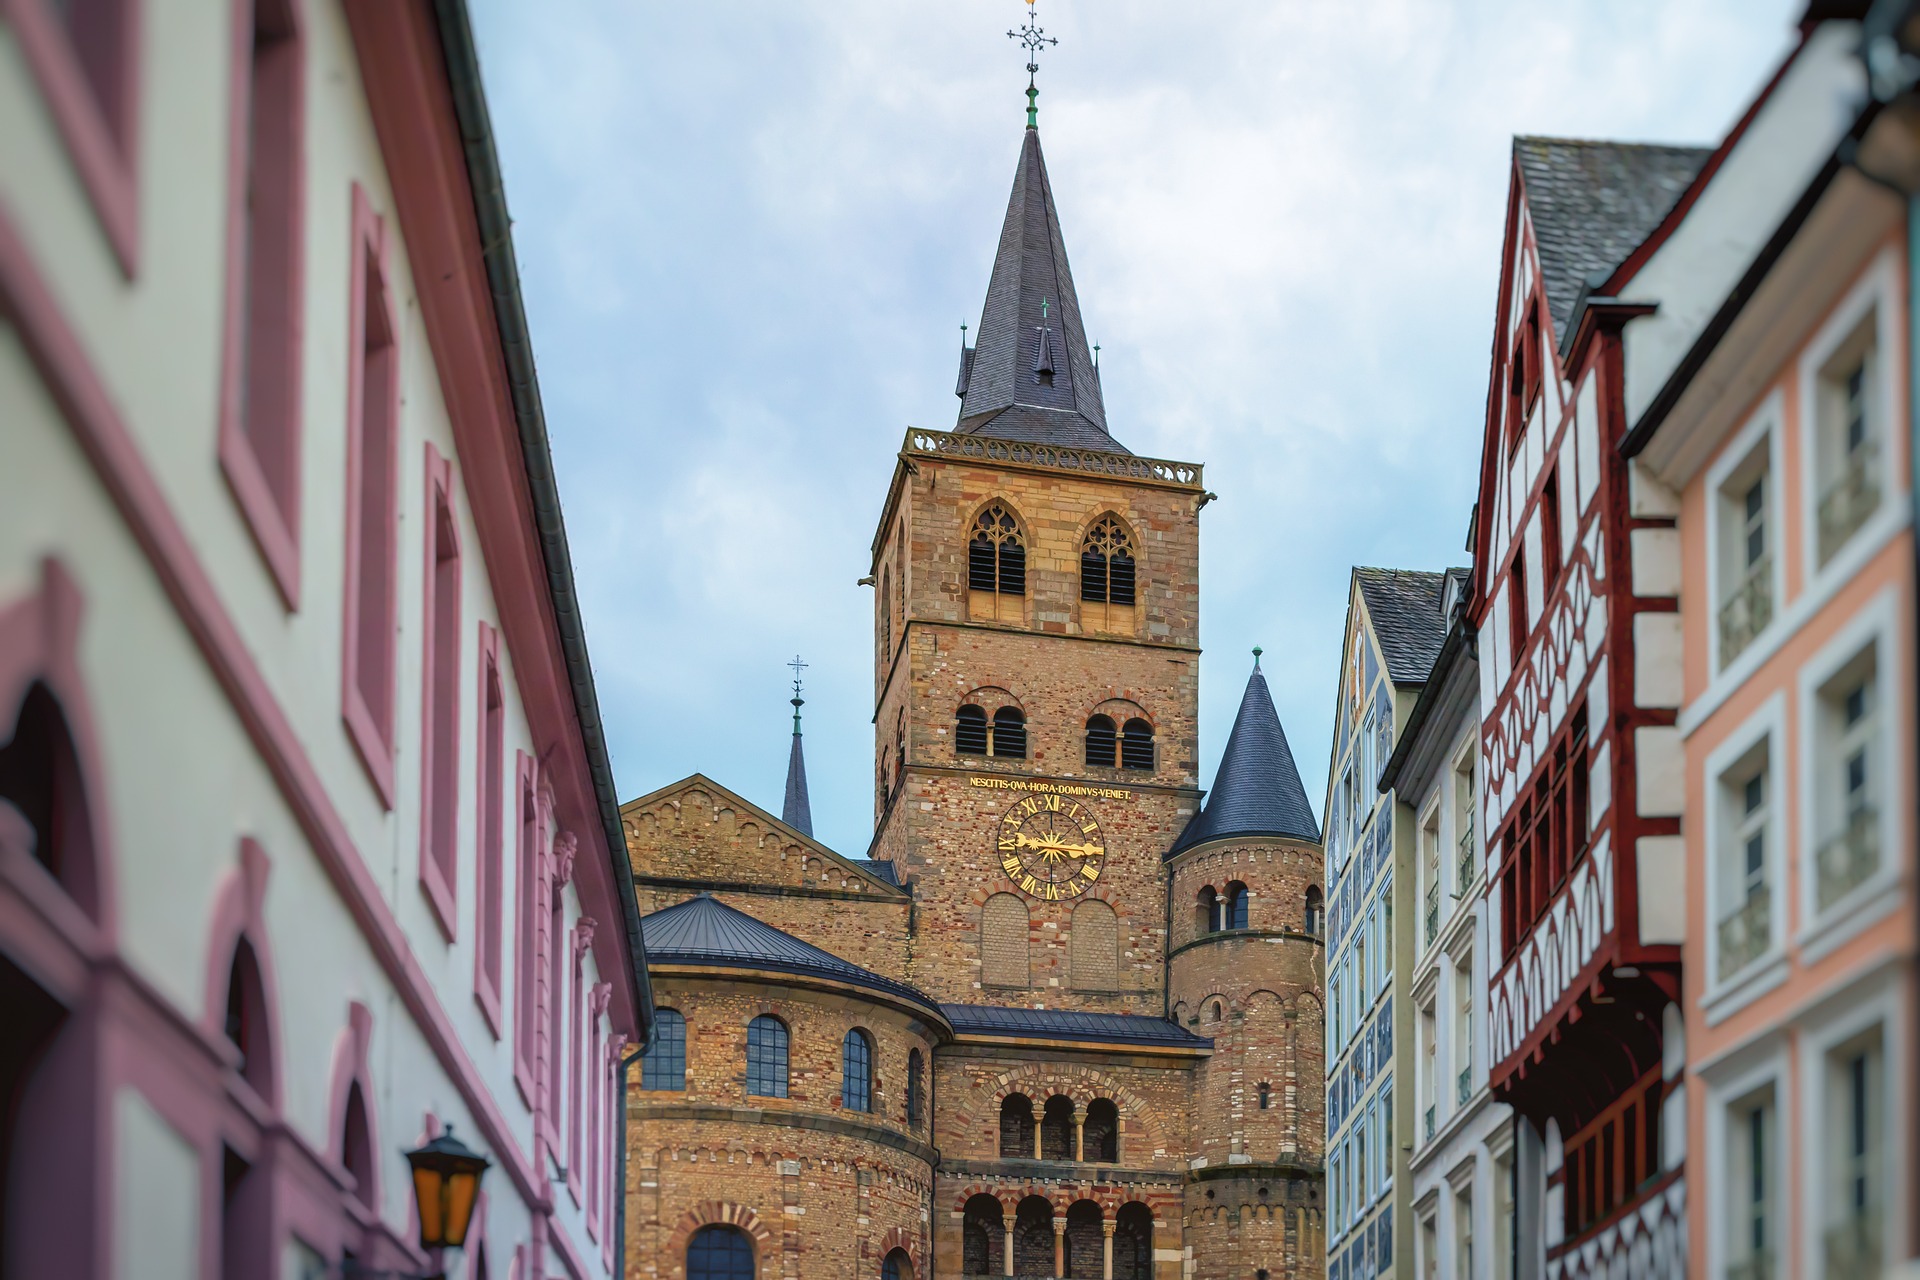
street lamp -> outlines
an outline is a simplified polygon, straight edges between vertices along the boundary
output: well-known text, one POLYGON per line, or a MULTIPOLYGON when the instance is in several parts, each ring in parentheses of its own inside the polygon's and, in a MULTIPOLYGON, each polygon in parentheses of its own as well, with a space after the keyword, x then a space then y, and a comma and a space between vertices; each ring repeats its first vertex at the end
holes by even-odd
POLYGON ((428 1251, 465 1245, 481 1179, 490 1162, 455 1138, 450 1124, 440 1134, 421 1148, 405 1153, 412 1170, 422 1249, 428 1251))

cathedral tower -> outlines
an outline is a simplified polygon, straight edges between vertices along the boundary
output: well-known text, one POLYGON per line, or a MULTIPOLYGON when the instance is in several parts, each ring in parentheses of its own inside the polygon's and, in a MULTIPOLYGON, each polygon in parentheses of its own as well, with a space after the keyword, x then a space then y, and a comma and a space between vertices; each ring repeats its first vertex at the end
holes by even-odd
POLYGON ((959 421, 952 432, 908 432, 872 545, 876 603, 876 835, 871 857, 892 860, 918 899, 909 979, 941 1000, 1163 1015, 1167 917, 1163 855, 1197 809, 1198 512, 1206 499, 1199 466, 1136 457, 1110 435, 1036 127, 1026 130, 975 346, 961 352, 959 421))

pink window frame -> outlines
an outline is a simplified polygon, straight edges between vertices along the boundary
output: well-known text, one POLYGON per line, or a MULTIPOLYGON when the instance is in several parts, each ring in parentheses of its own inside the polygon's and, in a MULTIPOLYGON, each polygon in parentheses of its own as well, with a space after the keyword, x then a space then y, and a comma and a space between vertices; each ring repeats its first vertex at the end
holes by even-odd
POLYGON ((539 1018, 537 992, 540 955, 536 937, 541 925, 539 884, 545 878, 541 873, 541 846, 543 839, 540 825, 535 762, 525 752, 516 752, 514 811, 516 831, 516 901, 514 935, 516 939, 513 1075, 522 1100, 532 1110, 537 1105, 536 1040, 539 1018))
POLYGON ((476 763, 475 996, 496 1041, 502 1035, 503 940, 504 838, 507 805, 504 746, 506 709, 505 691, 500 672, 498 632, 484 620, 479 622, 477 643, 478 697, 476 715, 476 763))
POLYGON ((606 1118, 607 1042, 602 1032, 602 1021, 609 1007, 612 987, 610 983, 601 982, 594 985, 589 996, 587 1012, 588 1027, 586 1051, 582 1054, 584 1086, 588 1094, 590 1111, 587 1122, 586 1179, 586 1229, 590 1239, 599 1242, 603 1190, 609 1179, 607 1164, 611 1155, 606 1118))
MULTIPOLYGON (((359 1084, 368 1133, 369 1148, 373 1155, 369 1169, 372 1186, 366 1189, 364 1205, 382 1205, 380 1175, 384 1150, 381 1144, 375 1093, 369 1065, 373 1015, 361 1001, 352 1001, 349 1007, 348 1024, 337 1037, 334 1049, 329 1097, 329 1121, 327 1154, 339 1173, 346 1173, 348 1166, 344 1138, 345 1121, 352 1087, 359 1084)), ((350 1204, 362 1203, 355 1193, 345 1197, 350 1204)))
POLYGON ((138 272, 139 238, 138 200, 140 0, 77 0, 76 9, 99 18, 89 25, 98 39, 87 48, 77 47, 67 24, 55 14, 52 0, 0 0, 0 13, 13 32, 123 276, 131 281, 138 272), (97 68, 96 76, 88 75, 89 62, 97 68))
POLYGON ((342 716, 348 732, 384 804, 391 810, 395 801, 393 726, 396 700, 397 482, 399 421, 398 326, 393 305, 385 221, 373 212, 364 191, 356 182, 352 192, 352 237, 347 385, 347 448, 342 716), (368 320, 379 318, 390 338, 388 353, 377 368, 369 369, 366 357, 368 320), (363 574, 378 567, 385 579, 373 603, 380 617, 362 617, 363 574), (363 627, 378 633, 371 657, 378 669, 370 673, 361 670, 363 627), (381 418, 370 423, 365 409, 377 398, 381 418), (370 701, 362 686, 369 675, 379 695, 370 701), (363 544, 370 530, 380 544, 370 549, 363 544))
POLYGON ((422 610, 421 819, 419 879, 444 938, 451 943, 457 934, 457 910, 460 714, 461 548, 454 506, 452 466, 431 442, 425 448, 424 557, 422 610))
POLYGON ((301 432, 301 361, 304 293, 305 113, 305 29, 298 0, 233 0, 226 304, 217 455, 224 475, 287 610, 297 610, 300 596, 301 432), (257 11, 266 3, 278 4, 285 30, 264 58, 257 56, 257 11), (253 186, 255 140, 262 160, 259 187, 253 186), (264 205, 248 211, 256 193, 264 197, 264 205), (268 456, 260 449, 263 434, 270 442, 268 456), (255 93, 269 76, 268 93, 255 93))
POLYGON ((591 945, 596 923, 590 918, 583 916, 577 919, 571 938, 571 971, 568 998, 570 1023, 567 1033, 569 1049, 566 1062, 571 1069, 564 1078, 568 1095, 566 1113, 566 1161, 568 1189, 576 1205, 580 1204, 582 1186, 579 1175, 582 1155, 582 1123, 583 1079, 588 1073, 590 1060, 587 1055, 587 1006, 585 982, 585 957, 591 945))

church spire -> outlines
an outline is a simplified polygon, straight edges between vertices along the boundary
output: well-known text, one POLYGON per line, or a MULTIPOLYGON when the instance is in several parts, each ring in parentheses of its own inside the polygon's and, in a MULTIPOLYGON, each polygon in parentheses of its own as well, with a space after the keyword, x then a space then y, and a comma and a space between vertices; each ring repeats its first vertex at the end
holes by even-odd
POLYGON ((808 665, 797 656, 789 665, 795 672, 791 704, 793 708, 793 730, 782 815, 782 821, 811 838, 813 833, 802 743, 801 708, 804 704, 800 674, 808 665))
POLYGON ((1315 821, 1260 665, 1261 648, 1253 649, 1254 664, 1211 790, 1202 809, 1195 815, 1170 850, 1169 857, 1202 842, 1236 836, 1277 836, 1319 842, 1321 832, 1315 821))
MULTIPOLYGON (((1125 452, 1108 434, 1099 380, 1081 317, 1037 129, 1030 82, 1029 118, 974 347, 963 351, 957 390, 962 399, 957 432, 1021 441, 1125 452)), ((1028 46, 1030 78, 1037 42, 1048 42, 1030 18, 1027 31, 1013 34, 1028 46)))

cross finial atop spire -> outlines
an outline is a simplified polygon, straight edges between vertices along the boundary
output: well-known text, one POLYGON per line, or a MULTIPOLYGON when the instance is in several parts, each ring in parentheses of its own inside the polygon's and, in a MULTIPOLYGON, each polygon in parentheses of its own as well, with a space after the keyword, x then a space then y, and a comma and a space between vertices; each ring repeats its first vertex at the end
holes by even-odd
POLYGON ((1037 129, 1037 101, 1038 91, 1033 78, 1038 70, 1037 57, 1043 46, 1057 45, 1057 38, 1047 37, 1043 28, 1038 26, 1034 0, 1026 0, 1029 10, 1028 18, 1021 29, 1008 31, 1009 38, 1015 39, 1028 53, 1027 69, 1029 73, 1027 124, 1028 129, 1037 129))
POLYGON ((804 702, 801 696, 802 688, 801 673, 810 666, 797 656, 787 664, 794 672, 793 689, 794 696, 790 701, 794 708, 794 732, 797 736, 800 732, 800 709, 804 702))
POLYGON ((811 837, 812 831, 810 807, 801 739, 800 709, 803 704, 801 674, 809 665, 797 656, 787 664, 794 672, 792 705, 794 709, 794 725, 782 815, 784 822, 811 837))

